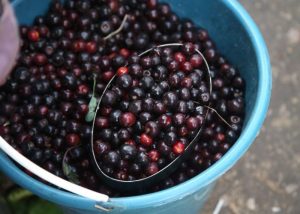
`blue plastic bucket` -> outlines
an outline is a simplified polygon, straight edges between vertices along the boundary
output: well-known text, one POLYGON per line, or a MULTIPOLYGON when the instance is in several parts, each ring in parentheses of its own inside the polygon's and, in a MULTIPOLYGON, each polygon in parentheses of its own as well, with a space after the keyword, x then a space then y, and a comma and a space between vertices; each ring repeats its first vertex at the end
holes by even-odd
MULTIPOLYGON (((266 115, 271 93, 271 68, 267 48, 260 32, 254 22, 242 6, 235 0, 190 0, 188 1, 176 0, 167 1, 180 16, 191 18, 194 22, 207 29, 221 51, 240 71, 246 82, 246 118, 242 133, 235 145, 229 150, 223 158, 201 174, 177 186, 155 193, 131 197, 111 198, 109 202, 100 204, 100 207, 106 208, 111 211, 101 211, 101 209, 95 207, 96 202, 58 189, 47 185, 36 180, 26 174, 21 170, 4 154, 0 151, 0 169, 13 180, 20 185, 41 197, 59 205, 64 209, 66 213, 105 213, 105 212, 130 214, 141 213, 180 214, 187 211, 190 214, 199 213, 205 201, 209 195, 217 179, 234 165, 245 152, 253 142, 259 131, 266 115)), ((35 16, 44 12, 48 6, 49 0, 14 0, 13 4, 20 23, 30 24, 35 16)))

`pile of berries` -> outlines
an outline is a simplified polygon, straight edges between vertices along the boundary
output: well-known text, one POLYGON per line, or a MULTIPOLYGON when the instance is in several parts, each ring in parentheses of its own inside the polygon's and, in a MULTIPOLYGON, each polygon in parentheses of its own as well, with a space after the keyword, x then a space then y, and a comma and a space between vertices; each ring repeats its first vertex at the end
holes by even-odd
POLYGON ((244 92, 245 84, 239 73, 217 50, 206 30, 195 25, 191 20, 179 18, 166 3, 159 3, 155 0, 66 0, 64 4, 54 0, 45 15, 36 17, 33 26, 20 26, 20 33, 22 41, 20 56, 16 65, 5 85, 0 87, 0 135, 21 153, 45 169, 65 179, 70 179, 63 171, 62 162, 68 162, 80 185, 111 196, 133 195, 157 191, 179 184, 198 174, 220 159, 234 143, 241 132, 244 116, 244 92), (153 174, 182 153, 197 131, 203 126, 203 130, 191 154, 171 176, 141 192, 122 193, 105 184, 97 176, 91 160, 89 147, 92 128, 91 122, 86 121, 90 101, 93 96, 93 86, 95 81, 95 94, 98 99, 108 83, 115 74, 119 75, 104 94, 96 119, 94 148, 98 161, 108 175, 125 180, 135 179, 153 174), (162 48, 138 58, 138 54, 157 45, 174 42, 185 44, 180 48, 162 48), (212 92, 209 94, 209 84, 207 80, 207 72, 202 59, 193 49, 198 49, 203 53, 210 67, 210 75, 212 79, 212 92), (227 124, 211 109, 204 120, 207 105, 216 110, 231 126, 227 124))
POLYGON ((149 54, 131 57, 127 66, 120 67, 117 71, 117 77, 109 86, 108 90, 104 94, 100 104, 100 116, 96 117, 96 140, 94 148, 99 164, 108 175, 123 180, 134 180, 153 175, 183 153, 188 144, 195 138, 205 119, 205 111, 200 107, 208 105, 210 97, 208 75, 202 57, 195 50, 195 46, 191 43, 187 43, 179 48, 166 47, 161 49, 157 49, 149 54))

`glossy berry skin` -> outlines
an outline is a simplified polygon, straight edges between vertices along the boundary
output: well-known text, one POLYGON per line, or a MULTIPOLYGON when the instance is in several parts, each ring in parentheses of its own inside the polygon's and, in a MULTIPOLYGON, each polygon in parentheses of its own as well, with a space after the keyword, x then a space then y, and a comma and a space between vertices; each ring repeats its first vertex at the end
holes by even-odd
POLYGON ((166 144, 170 146, 174 144, 177 138, 177 136, 175 132, 171 131, 169 132, 167 132, 164 137, 164 140, 166 144))
POLYGON ((183 47, 183 52, 188 55, 192 55, 195 51, 195 47, 194 44, 190 43, 185 43, 183 47))
POLYGON ((95 140, 94 146, 94 150, 96 154, 97 155, 101 156, 105 154, 109 151, 110 151, 111 148, 109 144, 105 142, 98 140, 96 142, 95 140))
POLYGON ((163 95, 163 91, 164 92, 162 87, 158 85, 156 85, 152 87, 151 89, 151 93, 155 98, 159 98, 163 95))
POLYGON ((106 91, 106 92, 103 97, 102 100, 103 105, 110 106, 114 106, 112 105, 116 104, 117 100, 117 94, 113 91, 110 90, 106 91))
POLYGON ((185 115, 181 113, 178 113, 173 116, 173 121, 176 126, 181 126, 185 123, 186 117, 185 115))
POLYGON ((174 55, 174 59, 179 63, 184 63, 186 60, 186 58, 184 54, 180 52, 176 52, 174 55))
POLYGON ((142 112, 141 114, 140 112, 139 119, 142 124, 144 124, 149 121, 153 118, 152 114, 151 114, 148 112, 142 112))
POLYGON ((151 137, 148 135, 144 133, 144 135, 143 133, 140 137, 140 140, 141 144, 147 147, 152 145, 153 144, 153 140, 152 137, 151 137))
POLYGON ((117 74, 119 76, 121 76, 128 73, 128 68, 126 67, 120 67, 119 69, 118 67, 117 74))
POLYGON ((120 148, 121 157, 126 160, 134 159, 137 153, 137 150, 135 146, 133 145, 127 144, 123 144, 120 148))
POLYGON ((85 48, 87 52, 92 54, 96 52, 97 50, 97 44, 95 42, 91 41, 89 42, 87 42, 85 46, 85 48))
POLYGON ((150 121, 146 123, 145 126, 145 133, 150 135, 150 136, 154 137, 158 136, 158 135, 160 132, 158 123, 157 123, 153 121, 150 121))
POLYGON ((152 150, 148 152, 148 157, 149 157, 151 161, 156 162, 159 160, 160 156, 160 154, 158 150, 152 150))
POLYGON ((157 163, 153 162, 152 163, 151 162, 147 168, 147 173, 149 176, 154 174, 158 172, 159 170, 157 163))
POLYGON ((141 87, 146 90, 151 88, 154 84, 154 82, 153 78, 149 76, 146 76, 142 78, 140 84, 141 82, 141 87))
POLYGON ((131 102, 130 101, 128 108, 129 112, 130 112, 136 115, 142 111, 142 101, 140 100, 135 100, 131 102))
POLYGON ((66 137, 66 142, 67 142, 69 146, 75 146, 79 144, 80 142, 80 136, 76 134, 68 134, 66 137))
POLYGON ((116 166, 120 161, 120 156, 117 152, 113 151, 111 151, 107 153, 104 158, 104 161, 108 164, 112 166, 116 166))
POLYGON ((160 127, 165 128, 169 127, 170 126, 172 122, 172 118, 170 116, 163 114, 165 115, 160 116, 158 120, 160 127))
POLYGON ((95 125, 96 127, 101 129, 102 128, 108 128, 109 126, 109 122, 108 118, 100 116, 101 117, 97 117, 95 121, 95 125))
POLYGON ((184 152, 185 148, 185 146, 182 142, 178 141, 172 146, 172 151, 175 153, 173 154, 180 155, 184 152))
POLYGON ((33 42, 35 42, 39 41, 40 37, 40 33, 36 30, 29 30, 27 35, 29 40, 33 42))
POLYGON ((146 153, 142 152, 138 152, 136 159, 137 164, 140 164, 142 166, 148 166, 149 162, 149 159, 146 153))
POLYGON ((134 114, 130 112, 124 112, 126 113, 122 113, 120 116, 119 121, 121 125, 121 126, 125 127, 129 127, 134 125, 136 121, 136 118, 134 114))
POLYGON ((154 100, 151 98, 147 98, 143 100, 143 102, 142 106, 143 110, 148 111, 146 112, 151 112, 153 110, 154 100))
POLYGON ((175 108, 175 106, 176 106, 178 102, 178 98, 176 94, 172 92, 168 92, 163 96, 163 100, 164 104, 170 108, 175 108))
POLYGON ((198 68, 202 65, 203 61, 202 57, 198 54, 193 54, 195 55, 192 55, 190 59, 190 63, 193 68, 198 68))
POLYGON ((133 82, 133 81, 131 76, 127 74, 122 74, 124 75, 119 76, 116 81, 117 81, 117 85, 122 88, 125 89, 130 88, 133 82))
POLYGON ((200 126, 199 121, 198 119, 194 117, 191 117, 186 120, 186 125, 189 130, 195 130, 199 129, 200 126))

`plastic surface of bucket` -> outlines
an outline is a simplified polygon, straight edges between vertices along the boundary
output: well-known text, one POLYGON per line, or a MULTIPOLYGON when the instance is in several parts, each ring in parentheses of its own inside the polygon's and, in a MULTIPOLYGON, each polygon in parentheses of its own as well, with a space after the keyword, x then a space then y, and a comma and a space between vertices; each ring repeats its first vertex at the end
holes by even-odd
MULTIPOLYGON (((241 5, 235 0, 191 0, 187 1, 177 0, 169 0, 170 5, 180 16, 190 18, 197 24, 207 29, 215 42, 218 48, 239 70, 246 81, 246 118, 242 133, 235 145, 229 150, 223 158, 201 174, 181 184, 163 191, 145 195, 131 197, 111 198, 109 202, 100 204, 100 209, 95 207, 96 202, 58 189, 42 183, 34 179, 23 172, 4 154, 0 151, 0 169, 17 183, 41 197, 53 202, 63 207, 66 213, 99 213, 103 212, 131 214, 140 213, 146 214, 148 213, 173 214, 187 212, 191 214, 198 213, 209 194, 216 180, 236 163, 246 151, 252 143, 259 132, 266 114, 271 94, 271 70, 267 48, 261 34, 253 21, 241 5), (107 211, 101 211, 101 207, 107 209, 107 211)), ((19 22, 23 24, 30 24, 35 16, 43 13, 47 8, 49 0, 15 0, 13 3, 19 22)))

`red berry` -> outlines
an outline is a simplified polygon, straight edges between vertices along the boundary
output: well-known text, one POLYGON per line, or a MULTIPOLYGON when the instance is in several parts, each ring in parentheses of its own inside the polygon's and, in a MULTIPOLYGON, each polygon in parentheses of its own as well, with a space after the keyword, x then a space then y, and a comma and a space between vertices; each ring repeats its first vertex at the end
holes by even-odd
POLYGON ((135 141, 131 139, 129 140, 128 140, 123 144, 136 145, 135 141))
POLYGON ((80 138, 78 134, 70 133, 72 134, 68 134, 66 137, 66 140, 69 146, 75 146, 79 144, 80 142, 80 138))
POLYGON ((179 155, 183 153, 185 149, 185 145, 180 141, 178 141, 173 145, 172 149, 174 154, 175 153, 177 155, 179 155))
POLYGON ((82 40, 78 40, 74 42, 72 47, 74 52, 80 52, 84 50, 85 48, 85 42, 82 40))
POLYGON ((185 62, 186 61, 186 57, 182 54, 184 53, 178 52, 177 51, 174 55, 174 59, 179 63, 180 63, 180 64, 185 62))
POLYGON ((86 51, 89 53, 91 53, 91 54, 96 52, 97 50, 97 46, 96 42, 92 41, 88 42, 87 42, 85 46, 86 51))
POLYGON ((100 116, 98 117, 97 117, 95 121, 95 125, 96 127, 101 129, 102 128, 108 128, 109 126, 109 120, 105 117, 100 116))
POLYGON ((198 68, 202 65, 203 61, 202 57, 200 55, 196 54, 194 54, 190 59, 190 64, 191 64, 193 68, 198 68))
POLYGON ((37 53, 39 54, 35 54, 34 59, 34 63, 37 65, 43 65, 47 63, 47 58, 45 54, 37 53))
POLYGON ((147 173, 148 175, 152 175, 158 172, 159 170, 157 163, 153 162, 152 163, 151 162, 147 168, 147 173))
POLYGON ((110 0, 108 3, 108 5, 112 12, 115 13, 118 11, 119 7, 119 5, 118 0, 110 0))
POLYGON ((81 68, 77 67, 76 66, 73 70, 74 75, 77 77, 81 76, 82 72, 81 68))
POLYGON ((114 75, 114 72, 112 71, 104 71, 106 72, 102 73, 102 77, 101 75, 103 81, 108 82, 109 82, 114 75))
POLYGON ((216 140, 220 142, 224 142, 225 140, 225 135, 222 133, 218 133, 216 136, 216 140))
POLYGON ((194 130, 198 129, 200 125, 199 120, 195 117, 191 117, 186 120, 186 125, 189 130, 194 130))
POLYGON ((77 89, 77 93, 80 95, 87 95, 89 91, 89 87, 86 85, 82 84, 80 85, 79 85, 77 89))
POLYGON ((166 128, 171 125, 172 121, 172 120, 171 116, 165 115, 166 114, 162 115, 161 115, 158 120, 159 124, 162 128, 166 128))
POLYGON ((151 161, 155 162, 158 161, 159 157, 160 159, 160 153, 156 150, 152 150, 148 152, 148 157, 149 157, 151 161))
POLYGON ((150 9, 154 9, 157 5, 157 0, 148 0, 147 3, 147 7, 150 9))
POLYGON ((142 134, 140 138, 140 141, 142 145, 147 146, 147 147, 152 145, 153 141, 153 140, 150 136, 146 134, 142 134))
POLYGON ((37 42, 40 38, 40 35, 38 31, 36 30, 30 30, 27 35, 29 40, 33 42, 37 42))
POLYGON ((81 104, 80 106, 79 104, 78 110, 80 113, 84 115, 88 112, 89 108, 87 104, 81 104))
POLYGON ((100 114, 103 116, 107 116, 112 112, 112 108, 110 107, 104 107, 100 108, 100 114))
POLYGON ((182 63, 180 67, 182 70, 183 71, 187 73, 191 72, 193 68, 191 63, 189 62, 186 62, 182 63))
POLYGON ((120 76, 124 74, 127 74, 128 72, 128 68, 126 67, 120 67, 117 72, 117 75, 120 76))
POLYGON ((188 77, 185 77, 181 82, 181 86, 187 88, 191 88, 192 84, 192 79, 188 77))
POLYGON ((121 55, 126 58, 128 58, 130 54, 130 51, 128 49, 124 48, 122 48, 122 50, 121 48, 119 52, 120 54, 121 55))
POLYGON ((130 112, 125 112, 127 113, 122 113, 119 120, 120 120, 120 124, 124 127, 129 127, 135 124, 136 120, 136 118, 134 114, 130 112))
POLYGON ((39 109, 39 114, 40 116, 44 116, 47 115, 48 111, 49 110, 47 106, 41 106, 39 109))

